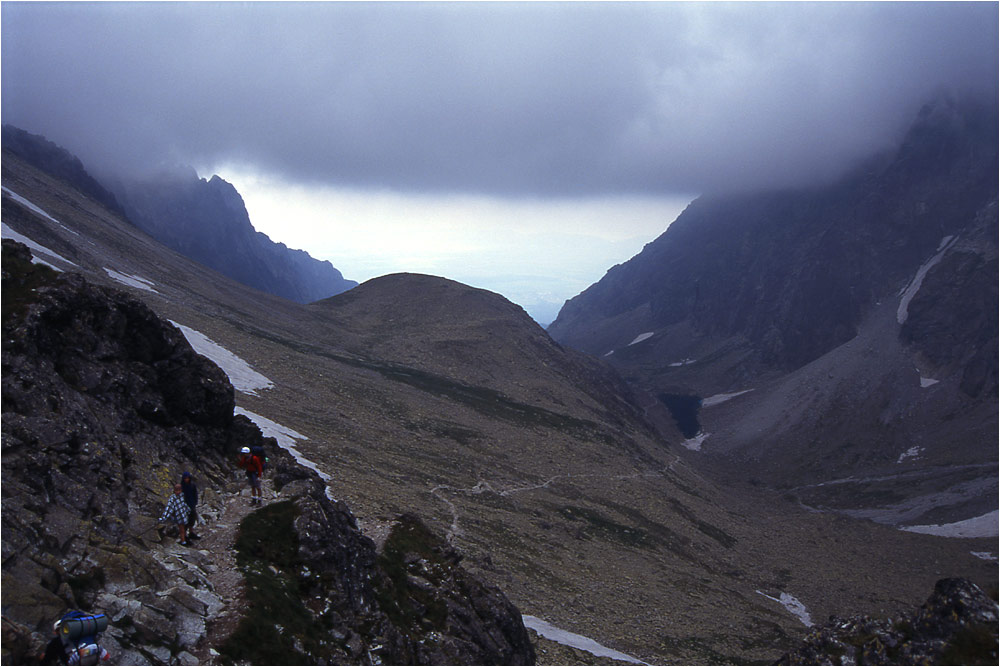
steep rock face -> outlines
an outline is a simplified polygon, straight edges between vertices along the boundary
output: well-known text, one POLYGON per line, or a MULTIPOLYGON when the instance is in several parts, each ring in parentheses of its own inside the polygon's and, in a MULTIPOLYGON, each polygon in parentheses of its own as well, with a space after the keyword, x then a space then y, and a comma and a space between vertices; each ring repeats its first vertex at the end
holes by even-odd
POLYGON ((193 172, 188 174, 169 173, 157 180, 124 183, 117 186, 118 194, 130 219, 142 229, 170 247, 246 285, 302 303, 306 303, 331 296, 349 289, 357 284, 344 278, 329 262, 316 260, 303 251, 290 249, 253 229, 241 197, 232 185, 217 176, 209 180, 200 179, 193 172))
POLYGON ((723 340, 739 337, 746 343, 756 364, 764 369, 792 370, 852 338, 871 305, 899 289, 934 251, 944 236, 961 234, 996 196, 996 108, 941 102, 926 108, 895 155, 876 159, 834 186, 813 190, 707 197, 695 201, 663 234, 629 262, 611 269, 605 278, 568 302, 549 330, 555 339, 597 355, 623 348, 641 331, 659 331, 686 321, 701 336, 723 340))
POLYGON ((125 215, 115 196, 86 171, 80 160, 66 150, 38 135, 34 135, 10 125, 3 125, 2 130, 3 148, 12 152, 36 167, 72 184, 81 192, 99 202, 112 211, 125 215))
MULTIPOLYGON (((105 611, 113 621, 104 642, 118 662, 133 664, 193 663, 211 647, 204 644, 206 633, 225 614, 246 614, 236 632, 259 634, 259 608, 273 612, 262 623, 278 636, 277 654, 254 654, 249 659, 271 663, 297 659, 338 663, 367 663, 376 655, 391 663, 451 662, 530 663, 534 656, 518 612, 501 594, 456 569, 448 576, 462 585, 440 586, 424 600, 449 610, 443 621, 427 622, 418 613, 415 627, 395 621, 376 592, 390 580, 370 540, 361 535, 348 508, 327 498, 324 484, 242 416, 233 417, 233 389, 222 370, 192 350, 181 333, 131 296, 32 264, 26 247, 4 241, 3 454, 3 554, 4 662, 36 663, 53 621, 68 608, 105 611), (217 516, 231 509, 241 485, 233 481, 233 453, 243 444, 267 444, 274 474, 270 482, 281 499, 243 519, 243 565, 250 591, 273 591, 246 608, 226 609, 232 604, 212 582, 221 565, 212 551, 180 548, 154 530, 173 483, 183 470, 193 470, 201 485, 201 515, 217 516), (267 547, 255 553, 253 527, 262 523, 270 529, 255 541, 267 547), (275 589, 283 602, 275 613, 275 589)), ((391 602, 412 609, 416 589, 403 588, 391 596, 391 602)))
POLYGON ((636 386, 655 396, 688 396, 713 400, 695 404, 702 438, 688 446, 734 460, 733 475, 803 492, 808 505, 845 509, 893 523, 937 524, 995 511, 997 412, 997 132, 995 103, 942 99, 925 107, 897 149, 872 159, 833 185, 793 191, 706 196, 694 202, 656 241, 567 304, 549 331, 557 341, 603 356, 636 386), (930 516, 946 498, 955 503, 948 511, 930 516), (823 481, 858 479, 823 487, 823 481))
POLYGON ((999 272, 997 254, 999 232, 996 202, 979 212, 974 223, 926 274, 919 289, 907 305, 905 318, 900 330, 900 338, 920 353, 937 373, 946 374, 953 370, 961 374, 960 389, 971 398, 997 394, 997 360, 997 317, 998 291, 996 278, 999 272))
POLYGON ((161 540, 153 529, 172 485, 183 469, 194 469, 202 481, 221 488, 227 476, 223 456, 247 430, 233 424, 233 390, 222 371, 190 349, 180 332, 161 322, 144 304, 125 294, 87 284, 77 275, 55 276, 51 270, 28 263, 27 250, 4 241, 3 447, 5 479, 3 487, 3 600, 5 623, 18 625, 13 642, 4 642, 5 659, 29 660, 47 640, 46 628, 68 608, 102 608, 114 617, 118 630, 110 634, 109 645, 121 659, 147 663, 158 654, 168 659, 179 627, 190 627, 178 650, 188 650, 205 622, 204 612, 214 602, 203 581, 177 579, 169 573, 173 556, 155 551, 161 540))
POLYGON ((997 663, 997 645, 998 623, 997 604, 978 587, 966 579, 940 579, 927 602, 912 614, 900 614, 890 619, 880 620, 864 616, 847 618, 831 617, 829 622, 811 631, 800 648, 784 655, 777 664, 795 665, 852 664, 879 665, 965 664, 970 665, 992 665, 997 663))

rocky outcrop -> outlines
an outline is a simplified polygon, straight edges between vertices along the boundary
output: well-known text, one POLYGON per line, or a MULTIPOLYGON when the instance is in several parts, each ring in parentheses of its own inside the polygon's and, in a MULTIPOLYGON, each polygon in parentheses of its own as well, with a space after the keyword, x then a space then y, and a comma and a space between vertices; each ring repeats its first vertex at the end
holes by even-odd
POLYGON ((330 501, 317 474, 300 466, 246 418, 234 415, 233 389, 223 371, 191 349, 181 333, 135 298, 32 263, 26 247, 5 240, 3 263, 3 662, 37 664, 53 620, 69 608, 104 611, 112 619, 103 644, 123 664, 196 664, 207 656, 266 664, 324 660, 329 664, 455 662, 530 663, 534 656, 518 612, 500 592, 483 585, 457 567, 458 557, 449 551, 445 561, 452 563, 432 591, 391 584, 393 577, 344 504, 330 501), (238 606, 216 582, 224 553, 181 546, 156 528, 170 489, 183 470, 193 470, 201 488, 200 511, 211 527, 240 500, 233 453, 248 443, 268 446, 272 471, 268 484, 277 498, 243 517, 235 547, 249 603, 238 606), (394 610, 446 609, 444 616, 417 613, 401 619, 394 610), (223 621, 234 626, 227 640, 212 628, 223 621), (220 645, 206 645, 206 635, 219 638, 220 645))
POLYGON ((925 604, 912 614, 901 614, 888 619, 875 619, 865 616, 847 618, 831 617, 828 623, 811 631, 800 648, 783 656, 777 664, 794 665, 905 665, 940 664, 996 665, 998 656, 998 606, 979 587, 964 579, 943 579, 937 582, 934 591, 925 604))

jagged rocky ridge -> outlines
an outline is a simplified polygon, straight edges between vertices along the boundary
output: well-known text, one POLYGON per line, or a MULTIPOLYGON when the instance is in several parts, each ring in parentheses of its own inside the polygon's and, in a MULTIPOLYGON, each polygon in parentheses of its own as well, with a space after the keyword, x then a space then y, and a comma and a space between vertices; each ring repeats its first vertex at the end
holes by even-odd
MULTIPOLYGON (((896 151, 879 155, 832 185, 783 191, 707 195, 693 202, 669 228, 633 259, 611 269, 603 279, 567 303, 548 331, 558 340, 598 355, 626 346, 638 332, 660 330, 686 322, 702 337, 721 339, 738 336, 749 345, 750 354, 743 364, 746 375, 798 368, 854 337, 869 307, 907 283, 916 269, 937 251, 943 237, 958 235, 984 216, 997 197, 997 134, 995 105, 942 99, 925 107, 896 151)), ((964 289, 955 294, 965 300, 981 295, 964 289)), ((608 360, 629 367, 618 352, 608 360)), ((995 240, 995 224, 985 240, 995 240)))
POLYGON ((218 176, 201 180, 193 171, 172 171, 140 180, 120 181, 114 187, 130 220, 152 236, 177 251, 246 285, 301 303, 307 303, 341 293, 357 285, 356 281, 347 280, 330 262, 313 259, 307 252, 288 248, 285 244, 273 242, 268 236, 254 229, 241 196, 232 185, 218 176))
POLYGON ((41 136, 32 134, 11 125, 2 125, 2 140, 4 148, 19 156, 27 162, 72 184, 81 192, 99 202, 110 210, 123 215, 125 214, 115 196, 88 173, 79 158, 41 136))
POLYGON ((132 178, 108 177, 107 187, 89 174, 78 158, 45 138, 9 125, 3 125, 3 147, 41 170, 63 179, 110 210, 127 218, 141 229, 169 247, 246 285, 301 303, 307 303, 338 294, 357 285, 356 281, 348 280, 328 261, 317 260, 303 250, 291 249, 254 229, 241 196, 231 184, 217 176, 207 180, 199 178, 193 169, 165 169, 160 174, 132 178))
POLYGON ((29 665, 38 660, 53 620, 69 608, 106 611, 113 621, 104 639, 116 662, 127 664, 195 664, 213 648, 227 657, 259 663, 294 662, 421 664, 461 663, 528 664, 535 658, 517 609, 497 589, 481 583, 458 565, 460 557, 413 516, 402 519, 380 557, 343 503, 329 501, 319 477, 298 465, 245 417, 233 415, 233 389, 222 370, 192 350, 180 332, 132 296, 33 264, 26 248, 5 239, 3 263, 3 610, 3 661, 29 665), (183 469, 193 470, 201 483, 203 516, 216 517, 240 489, 233 476, 233 451, 250 443, 267 444, 274 472, 271 482, 280 498, 243 519, 238 546, 253 605, 232 611, 211 584, 219 554, 177 546, 154 530, 169 490, 183 469), (222 612, 244 614, 236 635, 268 627, 273 635, 253 644, 259 652, 236 656, 234 644, 208 648, 200 642, 222 612), (273 630, 276 619, 283 623, 283 633, 273 630), (271 612, 263 623, 253 615, 271 612))
POLYGON ((812 629, 799 648, 782 656, 777 664, 790 665, 915 665, 940 664, 996 665, 998 656, 998 606, 979 587, 967 580, 951 578, 938 581, 932 594, 924 604, 913 613, 896 615, 887 619, 876 619, 866 616, 856 616, 848 618, 831 617, 827 624, 812 629))

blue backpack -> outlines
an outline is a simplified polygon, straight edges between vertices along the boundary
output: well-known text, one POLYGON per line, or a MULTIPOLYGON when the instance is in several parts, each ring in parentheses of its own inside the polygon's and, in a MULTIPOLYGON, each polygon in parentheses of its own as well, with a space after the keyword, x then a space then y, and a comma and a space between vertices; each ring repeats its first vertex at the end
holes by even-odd
POLYGON ((74 610, 64 615, 57 624, 57 632, 70 657, 70 664, 95 665, 99 663, 102 651, 97 642, 97 635, 107 629, 109 620, 106 614, 86 614, 82 611, 74 610))

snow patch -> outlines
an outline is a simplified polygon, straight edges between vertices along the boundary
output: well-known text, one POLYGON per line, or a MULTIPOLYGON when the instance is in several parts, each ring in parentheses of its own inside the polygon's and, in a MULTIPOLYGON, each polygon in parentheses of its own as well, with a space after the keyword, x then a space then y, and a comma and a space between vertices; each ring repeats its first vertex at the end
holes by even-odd
POLYGON ((654 335, 654 332, 647 332, 640 334, 627 345, 631 346, 644 341, 648 339, 654 335))
POLYGON ((752 389, 751 389, 730 393, 719 394, 703 399, 701 403, 701 408, 714 406, 746 393, 754 390, 752 389))
POLYGON ((922 452, 922 448, 918 446, 914 446, 902 453, 897 460, 897 464, 902 462, 909 458, 918 458, 921 452, 922 452))
POLYGON ((593 640, 578 634, 560 629, 543 620, 533 616, 523 615, 522 617, 525 627, 532 629, 539 635, 552 641, 581 650, 586 651, 596 656, 609 658, 638 665, 644 665, 649 664, 628 655, 606 647, 593 640))
POLYGON ((696 360, 688 358, 683 360, 679 362, 670 363, 668 367, 678 367, 687 365, 692 364, 696 362, 696 360))
POLYGON ((273 382, 253 369, 248 363, 216 343, 200 332, 175 322, 170 322, 180 329, 189 343, 196 352, 208 358, 219 366, 228 376, 235 389, 243 393, 256 396, 258 389, 269 389, 274 387, 273 382))
POLYGON ((154 293, 158 293, 153 287, 153 282, 139 276, 120 273, 104 266, 105 271, 111 279, 128 286, 154 293))
MULTIPOLYGON (((237 406, 233 412, 247 417, 259 427, 265 437, 271 437, 275 438, 279 446, 288 451, 299 464, 316 472, 323 481, 329 484, 332 480, 331 476, 318 468, 316 464, 302 455, 296 448, 296 440, 308 440, 308 437, 255 413, 237 406)), ((332 501, 337 500, 332 496, 329 486, 326 490, 327 497, 332 501)))
POLYGON ((988 561, 997 562, 998 560, 997 554, 989 552, 970 552, 970 554, 977 558, 988 561))
POLYGON ((33 258, 33 263, 40 263, 61 272, 62 269, 37 256, 37 254, 42 254, 65 263, 71 266, 78 266, 71 261, 66 259, 54 252, 12 229, 5 223, 0 223, 0 234, 3 238, 7 238, 22 243, 32 250, 35 255, 33 258))
POLYGON ((67 228, 61 223, 38 206, 21 196, 15 193, 5 186, 0 186, 4 192, 5 192, 13 199, 35 213, 43 217, 75 234, 76 232, 67 228))
POLYGON ((921 266, 918 270, 915 276, 908 286, 903 290, 897 312, 897 322, 901 325, 906 322, 908 315, 908 306, 910 302, 919 290, 928 271, 942 259, 946 251, 957 241, 957 237, 945 236, 939 244, 937 253, 921 266))
POLYGON ((921 388, 926 388, 934 385, 940 382, 939 380, 930 378, 926 378, 921 376, 920 379, 920 384, 921 388))
POLYGON ((814 625, 804 604, 794 597, 786 593, 782 592, 779 598, 773 597, 757 589, 757 593, 784 606, 787 610, 798 618, 805 626, 810 627, 814 625))
POLYGON ((998 520, 1000 520, 1000 511, 995 510, 984 515, 948 524, 938 525, 922 525, 901 527, 902 530, 945 537, 964 538, 991 537, 997 537, 1000 532, 998 528, 998 520))
POLYGON ((703 442, 708 438, 710 434, 703 431, 693 438, 685 440, 681 444, 688 449, 694 451, 700 451, 702 447, 703 442))

